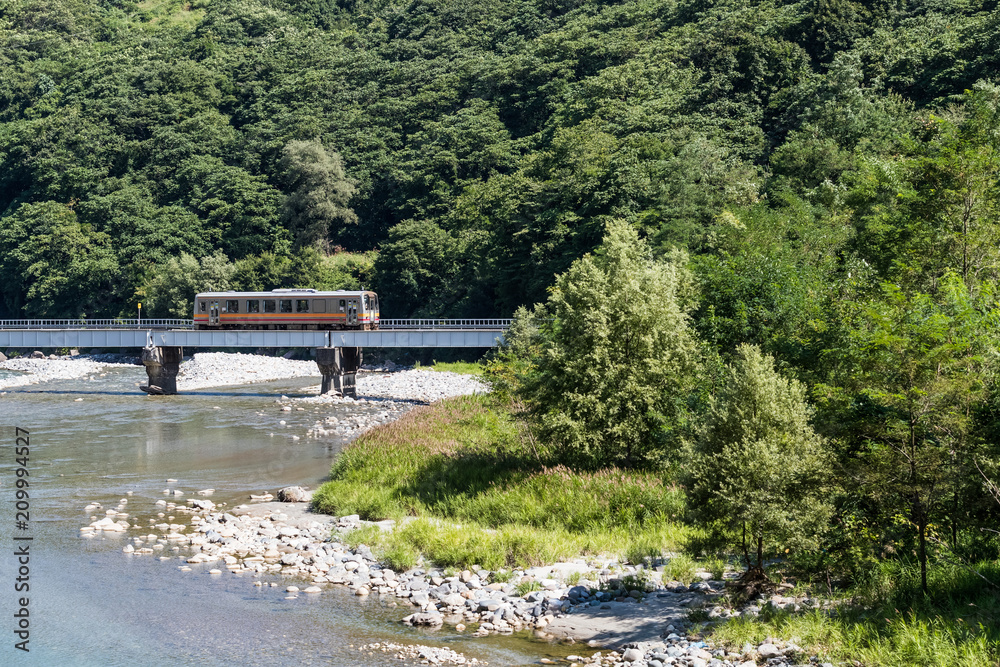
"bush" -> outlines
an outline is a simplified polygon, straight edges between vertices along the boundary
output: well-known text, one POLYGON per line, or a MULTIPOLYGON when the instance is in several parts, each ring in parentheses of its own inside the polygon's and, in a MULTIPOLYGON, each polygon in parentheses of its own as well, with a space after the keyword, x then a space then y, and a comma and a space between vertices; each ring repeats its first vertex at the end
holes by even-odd
POLYGON ((714 580, 723 580, 727 565, 727 561, 722 558, 707 559, 703 564, 703 568, 710 572, 711 575, 714 580))
POLYGON ((663 582, 678 581, 684 584, 688 584, 695 580, 696 565, 692 559, 687 556, 682 554, 671 558, 665 563, 663 573, 663 582))

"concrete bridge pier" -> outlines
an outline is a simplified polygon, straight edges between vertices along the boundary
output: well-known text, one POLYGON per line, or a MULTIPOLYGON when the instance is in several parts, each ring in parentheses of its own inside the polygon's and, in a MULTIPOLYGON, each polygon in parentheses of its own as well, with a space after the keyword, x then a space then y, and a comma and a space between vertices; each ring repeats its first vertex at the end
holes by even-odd
POLYGON ((362 363, 362 347, 318 347, 316 351, 316 361, 322 376, 321 394, 325 394, 333 390, 346 397, 356 398, 356 374, 362 363))
POLYGON ((140 389, 150 394, 177 394, 176 378, 183 355, 182 347, 176 346, 154 346, 143 348, 142 361, 145 367, 149 381, 148 385, 141 385, 140 389))

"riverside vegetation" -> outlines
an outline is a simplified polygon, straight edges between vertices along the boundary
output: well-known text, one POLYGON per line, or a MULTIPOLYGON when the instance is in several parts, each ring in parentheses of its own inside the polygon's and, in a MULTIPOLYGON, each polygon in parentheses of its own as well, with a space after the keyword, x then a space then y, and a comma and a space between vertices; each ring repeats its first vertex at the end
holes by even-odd
MULTIPOLYGON (((848 599, 832 615, 827 609, 799 614, 768 609, 754 620, 741 619, 716 629, 720 641, 737 642, 780 636, 836 658, 880 665, 995 664, 1000 656, 996 508, 1000 495, 984 471, 996 460, 988 414, 970 406, 965 416, 953 412, 989 392, 991 357, 983 347, 995 315, 971 310, 963 281, 946 275, 940 305, 927 301, 859 314, 855 329, 825 337, 850 364, 869 355, 882 377, 863 389, 854 388, 866 365, 851 369, 844 387, 814 381, 812 397, 805 383, 780 371, 774 357, 744 343, 725 358, 691 326, 698 301, 696 284, 682 254, 658 261, 629 225, 612 223, 598 252, 580 259, 559 276, 547 302, 520 311, 503 347, 484 366, 494 393, 431 406, 361 438, 343 452, 314 500, 320 510, 338 515, 356 513, 369 520, 395 518, 401 526, 386 534, 373 528, 353 538, 376 549, 377 556, 398 569, 412 568, 422 556, 442 567, 520 568, 584 554, 611 554, 636 564, 677 551, 690 552, 711 569, 744 571, 731 591, 733 605, 769 592, 785 576, 803 591, 848 599), (853 419, 853 431, 841 431, 844 419, 853 419)), ((839 359, 824 377, 837 380, 839 359)), ((670 575, 683 570, 685 561, 676 559, 670 575)))
POLYGON ((520 427, 489 395, 454 399, 418 409, 356 441, 337 459, 329 481, 316 492, 314 502, 319 510, 333 515, 358 514, 365 520, 418 518, 391 532, 367 534, 395 570, 414 568, 421 553, 443 568, 477 564, 494 571, 556 562, 583 554, 626 553, 634 562, 679 545, 683 536, 691 531, 678 521, 683 509, 682 494, 653 473, 618 470, 574 474, 564 467, 547 468, 535 459, 520 427))
MULTIPOLYGON (((579 474, 544 469, 535 462, 512 415, 492 396, 452 399, 413 412, 366 435, 344 452, 332 471, 333 480, 319 489, 314 500, 319 510, 337 515, 356 512, 368 520, 395 518, 400 527, 388 532, 375 527, 356 530, 345 539, 349 544, 370 546, 377 561, 404 572, 426 559, 448 572, 479 564, 494 572, 494 580, 503 581, 502 572, 594 554, 639 564, 695 542, 704 532, 683 522, 684 494, 647 474, 616 470, 579 474)), ((921 596, 918 572, 912 565, 889 563, 873 569, 848 589, 833 591, 841 599, 854 596, 856 603, 839 605, 836 615, 824 610, 794 612, 763 606, 760 616, 735 619, 713 628, 694 623, 717 643, 737 647, 779 636, 830 658, 869 665, 989 665, 997 660, 997 640, 994 620, 1000 612, 997 595, 966 569, 943 563, 933 570, 930 597, 921 596)), ((735 560, 703 557, 695 559, 675 552, 662 570, 663 581, 693 582, 697 568, 710 569, 715 579, 734 569, 735 560)), ((792 579, 805 574, 786 563, 775 568, 792 579)), ((811 586, 805 576, 797 590, 827 593, 825 586, 811 586)), ((982 574, 996 582, 1000 569, 994 564, 982 569, 982 574)), ((519 595, 529 592, 528 584, 516 586, 519 595)), ((704 621, 699 612, 691 619, 704 621)))
POLYGON ((7 0, 0 19, 0 317, 104 317, 135 313, 139 301, 150 316, 189 316, 191 294, 210 289, 375 287, 392 317, 494 317, 543 300, 554 276, 600 243, 606 222, 621 218, 642 232, 659 254, 685 248, 707 289, 698 320, 713 342, 770 341, 803 362, 799 328, 861 281, 898 278, 917 290, 934 285, 949 265, 967 278, 983 279, 995 263, 995 78, 1000 26, 991 2, 942 3, 919 0, 506 0, 113 0, 7 0))

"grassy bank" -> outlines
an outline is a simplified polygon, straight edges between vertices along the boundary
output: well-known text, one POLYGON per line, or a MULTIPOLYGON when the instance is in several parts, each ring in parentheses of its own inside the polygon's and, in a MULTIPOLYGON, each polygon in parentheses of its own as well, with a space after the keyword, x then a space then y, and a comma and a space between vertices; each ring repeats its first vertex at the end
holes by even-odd
MULTIPOLYGON (((857 584, 851 592, 856 601, 841 606, 834 615, 817 611, 795 614, 784 611, 765 612, 757 619, 742 618, 730 621, 710 631, 712 640, 738 647, 747 642, 759 643, 769 636, 791 641, 846 664, 886 667, 938 666, 979 667, 1000 667, 1000 591, 966 568, 939 563, 930 572, 929 595, 924 596, 920 590, 919 567, 886 563, 872 571, 868 580, 857 584)), ((983 563, 977 568, 989 581, 1000 582, 1000 563, 983 563)))
POLYGON ((400 567, 413 564, 420 553, 442 566, 481 565, 490 569, 536 565, 587 554, 605 554, 631 560, 678 549, 688 530, 678 522, 683 509, 683 494, 653 474, 612 469, 593 473, 575 473, 563 467, 546 467, 535 454, 530 437, 490 396, 469 396, 415 409, 399 420, 377 428, 348 446, 332 468, 330 481, 318 490, 313 501, 319 511, 337 515, 357 513, 367 520, 418 518, 392 533, 366 535, 383 557, 400 567))

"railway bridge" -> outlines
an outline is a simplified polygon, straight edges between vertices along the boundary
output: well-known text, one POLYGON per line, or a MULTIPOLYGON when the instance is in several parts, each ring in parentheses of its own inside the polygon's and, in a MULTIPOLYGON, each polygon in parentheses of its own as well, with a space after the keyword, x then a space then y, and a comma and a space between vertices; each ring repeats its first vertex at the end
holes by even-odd
POLYGON ((503 334, 510 324, 510 319, 382 319, 377 330, 195 330, 192 320, 167 319, 39 320, 0 320, 0 346, 32 349, 73 347, 96 348, 142 348, 142 359, 150 382, 142 389, 153 394, 177 394, 176 378, 185 347, 208 348, 258 348, 307 347, 316 349, 316 359, 322 378, 322 392, 336 391, 346 396, 354 396, 356 374, 362 362, 362 348, 367 347, 393 347, 488 348, 503 342, 503 334))

